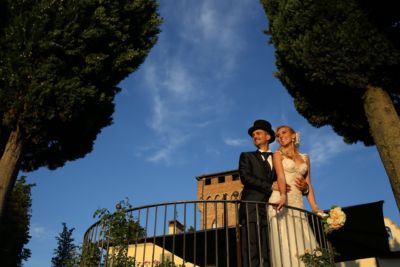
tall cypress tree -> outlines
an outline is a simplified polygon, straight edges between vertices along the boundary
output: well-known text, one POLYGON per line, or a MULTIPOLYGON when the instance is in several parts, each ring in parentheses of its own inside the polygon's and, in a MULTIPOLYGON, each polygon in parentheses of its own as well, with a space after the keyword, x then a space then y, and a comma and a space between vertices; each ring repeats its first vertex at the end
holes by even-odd
POLYGON ((52 263, 52 267, 65 267, 71 264, 77 257, 77 248, 75 244, 72 242, 74 242, 74 238, 72 236, 74 229, 75 228, 68 229, 68 228, 64 222, 61 224, 63 225, 63 229, 61 233, 56 237, 58 245, 56 249, 54 249, 54 256, 51 261, 52 263))
POLYGON ((120 90, 118 84, 139 67, 157 40, 161 19, 157 12, 158 5, 155 0, 66 0, 62 1, 46 0, 0 0, 0 220, 7 193, 12 191, 19 170, 31 171, 43 166, 53 169, 63 166, 66 162, 81 158, 91 151, 97 135, 103 128, 111 124, 114 110, 114 97, 120 90))
POLYGON ((30 257, 31 253, 30 249, 24 247, 29 241, 31 237, 29 234, 29 229, 31 214, 31 189, 35 184, 26 184, 26 177, 23 176, 19 179, 18 179, 11 195, 7 203, 5 211, 5 218, 0 227, 0 262, 2 267, 21 267, 24 260, 25 261, 30 257))

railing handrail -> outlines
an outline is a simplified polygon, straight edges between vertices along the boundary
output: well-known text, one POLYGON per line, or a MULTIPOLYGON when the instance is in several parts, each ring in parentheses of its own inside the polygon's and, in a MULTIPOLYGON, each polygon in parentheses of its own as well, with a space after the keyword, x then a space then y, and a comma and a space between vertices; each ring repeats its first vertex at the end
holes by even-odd
MULTIPOLYGON (((126 213, 144 209, 152 208, 162 206, 181 204, 214 203, 233 203, 231 204, 239 203, 260 204, 268 206, 270 205, 275 206, 276 204, 268 202, 257 201, 239 200, 227 200, 222 199, 220 200, 186 200, 171 202, 164 202, 152 204, 149 204, 131 208, 126 210, 126 213)), ((307 210, 296 207, 295 207, 288 205, 284 205, 285 208, 287 208, 300 211, 309 214, 316 214, 313 212, 311 212, 307 210)), ((84 236, 93 228, 97 225, 101 223, 101 219, 91 225, 85 232, 84 236)))
POLYGON ((272 262, 276 266, 287 266, 300 263, 300 257, 309 251, 324 250, 328 251, 330 263, 333 263, 333 255, 324 228, 323 222, 318 214, 301 208, 285 204, 283 212, 273 208, 278 204, 269 202, 222 198, 218 199, 187 200, 164 202, 133 207, 122 202, 117 206, 115 211, 100 210, 99 219, 88 228, 84 235, 84 243, 85 255, 82 266, 102 266, 113 267, 120 258, 135 262, 135 266, 142 266, 150 262, 152 266, 160 266, 155 262, 171 262, 179 264, 188 263, 194 266, 209 266, 206 264, 216 264, 216 266, 235 266, 239 267, 254 260, 252 266, 259 266, 260 262, 267 260, 272 262), (183 211, 183 217, 177 215, 183 211), (93 265, 84 265, 89 263, 93 265))

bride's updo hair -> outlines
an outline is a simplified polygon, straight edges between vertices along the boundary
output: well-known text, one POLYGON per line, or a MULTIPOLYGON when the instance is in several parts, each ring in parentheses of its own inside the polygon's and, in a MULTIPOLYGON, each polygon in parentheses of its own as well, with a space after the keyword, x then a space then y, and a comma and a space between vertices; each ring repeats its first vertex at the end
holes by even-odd
POLYGON ((292 134, 295 134, 295 138, 293 139, 292 140, 292 141, 296 147, 299 147, 300 143, 300 134, 297 132, 291 127, 287 125, 282 125, 277 127, 275 133, 277 133, 279 129, 283 128, 287 128, 292 134))

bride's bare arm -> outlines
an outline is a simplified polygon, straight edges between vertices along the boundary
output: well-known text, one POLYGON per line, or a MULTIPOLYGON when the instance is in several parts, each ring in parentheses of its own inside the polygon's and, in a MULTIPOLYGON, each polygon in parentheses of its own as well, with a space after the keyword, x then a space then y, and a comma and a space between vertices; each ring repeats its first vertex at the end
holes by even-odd
POLYGON ((277 177, 278 188, 280 193, 280 201, 277 208, 279 210, 283 208, 283 207, 286 203, 286 183, 282 162, 282 157, 281 153, 278 151, 273 154, 273 164, 277 177))
POLYGON ((310 160, 308 156, 306 158, 306 162, 308 166, 308 170, 306 178, 306 181, 308 185, 308 189, 309 191, 307 197, 309 203, 312 210, 312 211, 317 212, 321 211, 318 207, 316 201, 314 192, 313 187, 311 182, 310 173, 311 169, 310 168, 310 160))

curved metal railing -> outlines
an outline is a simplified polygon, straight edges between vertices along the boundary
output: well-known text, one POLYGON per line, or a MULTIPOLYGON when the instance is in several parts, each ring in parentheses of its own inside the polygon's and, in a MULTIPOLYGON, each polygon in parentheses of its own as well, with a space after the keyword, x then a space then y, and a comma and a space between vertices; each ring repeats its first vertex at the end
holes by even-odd
POLYGON ((233 200, 199 200, 162 203, 144 206, 118 211, 105 219, 98 221, 89 227, 84 236, 80 266, 231 266, 254 266, 263 261, 263 255, 267 254, 272 266, 304 266, 300 259, 303 254, 317 249, 323 251, 331 252, 320 218, 314 214, 304 210, 288 206, 281 212, 277 213, 272 204, 261 202, 233 200), (254 227, 255 231, 245 231, 254 227))

